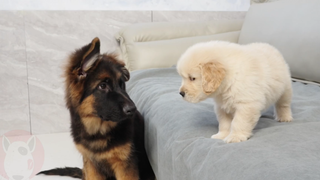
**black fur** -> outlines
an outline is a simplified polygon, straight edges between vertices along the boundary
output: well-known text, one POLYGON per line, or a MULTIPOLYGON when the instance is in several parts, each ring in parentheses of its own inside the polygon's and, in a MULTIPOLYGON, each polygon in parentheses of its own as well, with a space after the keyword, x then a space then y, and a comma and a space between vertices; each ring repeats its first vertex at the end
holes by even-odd
POLYGON ((42 174, 49 175, 53 175, 68 176, 76 178, 82 178, 82 170, 79 168, 75 167, 71 168, 73 167, 66 167, 64 168, 58 168, 50 170, 44 171, 39 172, 37 175, 42 174))

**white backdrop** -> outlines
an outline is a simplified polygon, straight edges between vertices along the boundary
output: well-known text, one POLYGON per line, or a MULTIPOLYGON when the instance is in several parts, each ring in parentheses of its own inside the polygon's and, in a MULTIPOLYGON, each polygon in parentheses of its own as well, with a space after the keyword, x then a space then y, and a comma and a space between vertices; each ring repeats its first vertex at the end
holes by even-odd
POLYGON ((250 0, 0 0, 0 10, 149 10, 188 11, 247 11, 250 5, 250 0))

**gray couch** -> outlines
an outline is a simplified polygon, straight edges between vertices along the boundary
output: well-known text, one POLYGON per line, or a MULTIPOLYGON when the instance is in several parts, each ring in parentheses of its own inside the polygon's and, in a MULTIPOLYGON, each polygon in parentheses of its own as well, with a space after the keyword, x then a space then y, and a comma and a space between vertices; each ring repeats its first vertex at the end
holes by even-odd
POLYGON ((174 23, 158 23, 138 24, 126 27, 115 36, 119 42, 125 60, 131 72, 131 79, 126 86, 131 97, 146 120, 146 147, 149 158, 158 180, 184 180, 237 179, 253 180, 262 179, 320 179, 320 88, 318 83, 320 79, 320 0, 282 0, 276 2, 253 5, 247 13, 244 22, 231 20, 225 21, 174 23), (247 141, 239 143, 227 144, 220 140, 211 139, 210 136, 218 131, 218 123, 213 110, 214 102, 209 99, 197 104, 193 104, 183 101, 178 92, 181 80, 174 67, 180 55, 192 44, 211 40, 223 40, 245 44, 253 42, 267 42, 279 49, 284 56, 290 67, 293 78, 293 92, 292 109, 294 121, 290 123, 280 123, 274 120, 272 108, 263 113, 254 131, 254 136, 247 141))

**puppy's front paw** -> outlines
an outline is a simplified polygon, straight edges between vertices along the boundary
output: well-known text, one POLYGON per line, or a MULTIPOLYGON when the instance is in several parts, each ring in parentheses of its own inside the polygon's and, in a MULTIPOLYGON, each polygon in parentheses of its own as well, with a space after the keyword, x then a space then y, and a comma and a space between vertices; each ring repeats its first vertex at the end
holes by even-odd
POLYGON ((290 108, 279 108, 278 107, 277 112, 275 116, 275 119, 279 122, 291 122, 293 118, 292 119, 292 114, 290 108))
POLYGON ((244 141, 248 140, 249 136, 240 134, 229 134, 225 139, 224 137, 224 141, 227 143, 235 143, 244 141))
POLYGON ((281 117, 283 118, 276 117, 276 120, 279 122, 291 122, 293 118, 290 116, 286 116, 288 117, 281 117))
POLYGON ((278 122, 291 122, 293 120, 291 119, 277 119, 278 122))
POLYGON ((223 139, 228 136, 229 132, 218 132, 218 133, 211 136, 212 139, 223 139))

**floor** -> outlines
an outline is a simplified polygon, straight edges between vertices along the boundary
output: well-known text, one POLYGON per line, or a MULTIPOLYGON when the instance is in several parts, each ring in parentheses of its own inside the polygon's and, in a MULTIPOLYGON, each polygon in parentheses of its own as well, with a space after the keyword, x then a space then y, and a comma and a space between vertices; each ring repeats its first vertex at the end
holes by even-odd
POLYGON ((82 167, 82 158, 80 154, 76 149, 69 133, 57 133, 55 134, 49 134, 30 136, 31 135, 20 136, 2 137, 3 144, 3 148, 0 148, 0 162, 5 162, 0 164, 0 180, 5 180, 9 179, 16 180, 26 179, 41 180, 45 179, 52 180, 56 179, 63 180, 74 179, 74 178, 55 176, 49 176, 41 175, 35 176, 35 174, 42 170, 46 170, 58 167, 82 167))

